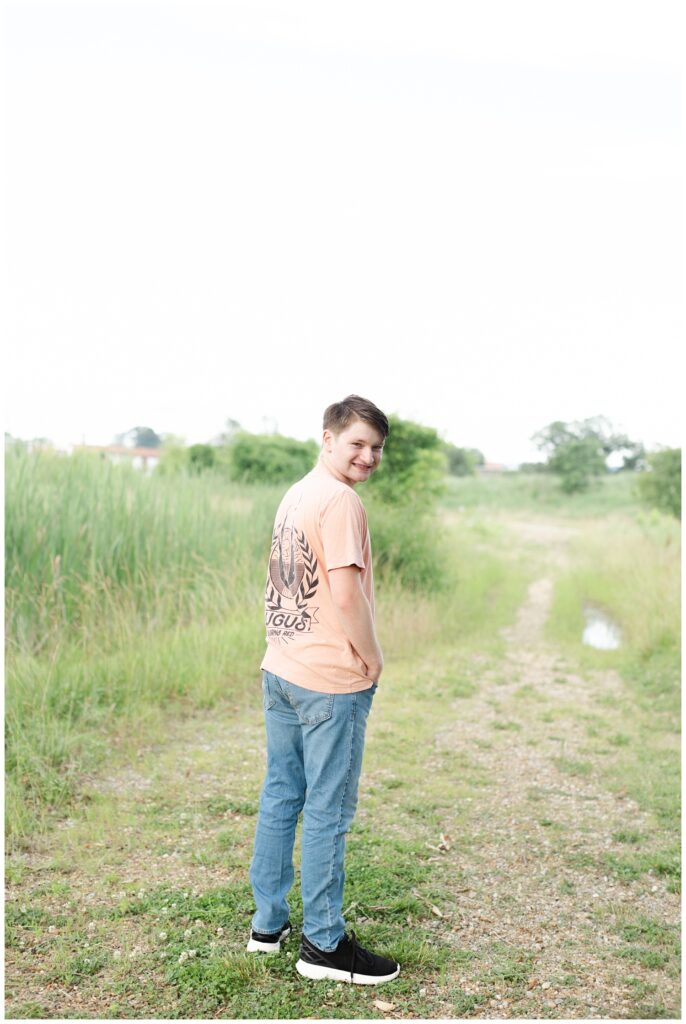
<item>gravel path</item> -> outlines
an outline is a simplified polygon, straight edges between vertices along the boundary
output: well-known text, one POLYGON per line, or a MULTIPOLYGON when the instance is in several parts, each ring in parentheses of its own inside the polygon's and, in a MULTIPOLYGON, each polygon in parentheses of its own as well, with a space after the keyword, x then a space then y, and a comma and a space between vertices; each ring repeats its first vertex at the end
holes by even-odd
MULTIPOLYGON (((460 886, 469 892, 455 897, 462 908, 454 939, 460 946, 481 952, 495 942, 534 953, 521 1000, 494 997, 469 1016, 494 1018, 509 1017, 621 1018, 635 1016, 637 984, 653 992, 651 999, 679 1013, 680 981, 635 962, 622 962, 615 953, 626 946, 621 923, 642 916, 672 930, 680 927, 680 896, 668 891, 666 879, 645 875, 630 881, 619 880, 599 867, 604 854, 624 855, 627 848, 613 837, 629 828, 649 838, 655 831, 655 820, 620 790, 612 792, 598 781, 608 755, 589 752, 587 727, 600 713, 606 721, 623 702, 623 683, 615 672, 574 673, 544 639, 543 630, 553 597, 552 573, 533 581, 514 625, 503 631, 507 646, 504 666, 483 674, 477 695, 454 703, 454 716, 436 737, 437 748, 465 749, 492 781, 475 804, 469 821, 479 839, 474 855, 461 864, 460 886), (573 716, 561 710, 572 707, 573 716)), ((522 538, 544 545, 550 570, 565 565, 565 544, 574 530, 547 523, 518 523, 522 538)), ((484 990, 467 968, 461 980, 466 994, 484 990)), ((640 849, 650 851, 650 841, 640 849)))

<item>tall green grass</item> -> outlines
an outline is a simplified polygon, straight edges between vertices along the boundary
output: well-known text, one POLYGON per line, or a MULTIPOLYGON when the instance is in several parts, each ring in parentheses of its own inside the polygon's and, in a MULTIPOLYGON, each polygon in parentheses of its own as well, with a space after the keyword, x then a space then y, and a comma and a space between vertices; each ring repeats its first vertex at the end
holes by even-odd
POLYGON ((66 457, 45 451, 31 455, 11 450, 6 461, 6 552, 7 636, 11 646, 38 651, 66 632, 86 631, 101 619, 110 619, 122 592, 134 606, 142 624, 166 611, 183 619, 225 603, 227 593, 235 604, 254 591, 253 566, 268 553, 272 510, 280 489, 219 484, 216 478, 199 476, 149 477, 128 466, 116 466, 85 453, 66 457))
POLYGON ((185 700, 196 706, 236 693, 240 701, 259 663, 264 637, 261 602, 273 516, 282 488, 233 485, 217 477, 154 477, 89 456, 64 457, 51 453, 28 454, 11 451, 6 463, 6 701, 7 765, 6 806, 9 829, 16 833, 28 832, 47 812, 68 802, 76 791, 78 774, 103 760, 113 733, 135 727, 151 708, 165 708, 171 700, 185 700))
MULTIPOLYGON (((6 695, 7 771, 6 805, 9 830, 23 835, 76 796, 79 775, 101 763, 115 734, 134 734, 146 717, 152 719, 175 702, 190 707, 207 706, 224 699, 240 704, 254 693, 264 646, 263 589, 274 514, 285 487, 234 483, 219 474, 152 476, 87 455, 63 456, 45 451, 31 455, 10 450, 6 464, 6 695)), ((430 595, 450 593, 451 557, 447 532, 440 535, 425 516, 419 523, 411 513, 370 502, 370 516, 380 603, 386 594, 392 621, 409 624, 413 648, 422 643, 422 631, 437 639, 444 628, 430 595)), ((479 607, 479 587, 473 584, 463 609, 479 607)))

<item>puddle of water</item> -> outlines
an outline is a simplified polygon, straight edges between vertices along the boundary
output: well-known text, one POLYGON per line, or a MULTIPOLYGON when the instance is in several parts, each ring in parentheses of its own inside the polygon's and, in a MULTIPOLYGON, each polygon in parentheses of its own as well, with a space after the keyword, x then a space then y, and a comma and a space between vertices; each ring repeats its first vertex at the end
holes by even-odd
POLYGON ((603 612, 597 608, 590 606, 584 606, 584 628, 582 638, 583 643, 597 649, 606 650, 614 650, 619 648, 621 644, 621 632, 618 626, 603 612))

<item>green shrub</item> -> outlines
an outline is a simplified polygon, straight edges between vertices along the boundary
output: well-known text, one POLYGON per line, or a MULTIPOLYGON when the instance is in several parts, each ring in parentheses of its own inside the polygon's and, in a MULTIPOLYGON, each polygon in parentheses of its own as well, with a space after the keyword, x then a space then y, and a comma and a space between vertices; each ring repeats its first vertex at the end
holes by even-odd
POLYGON ((605 472, 605 463, 603 455, 595 438, 572 438, 559 445, 549 460, 549 467, 551 471, 559 475, 561 487, 565 493, 570 494, 584 490, 588 487, 590 478, 605 472))
POLYGON ((644 502, 681 519, 681 448, 672 448, 654 452, 647 456, 648 469, 639 477, 638 484, 639 494, 644 502))
POLYGON ((443 586, 447 580, 445 541, 442 530, 438 528, 432 515, 417 515, 412 507, 404 504, 390 505, 373 499, 366 502, 372 540, 375 575, 383 582, 397 580, 402 586, 412 590, 431 590, 443 586))
POLYGON ((381 465, 369 482, 359 489, 361 495, 368 494, 388 504, 412 504, 415 510, 433 508, 445 489, 446 458, 444 443, 434 429, 391 415, 389 419, 390 433, 385 445, 381 465))
POLYGON ((211 468, 215 465, 216 459, 216 452, 214 447, 208 444, 194 444, 188 450, 188 462, 190 467, 193 472, 198 473, 211 468))
POLYGON ((317 458, 318 448, 314 441, 301 441, 276 434, 255 435, 243 432, 237 435, 230 446, 232 467, 232 472, 235 479, 245 482, 259 482, 274 483, 278 482, 293 483, 311 470, 317 458))
POLYGON ((454 476, 470 476, 475 474, 477 466, 484 466, 485 460, 483 455, 478 449, 462 448, 448 442, 444 442, 444 449, 447 459, 448 472, 454 476))
POLYGON ((402 586, 419 590, 429 590, 445 584, 443 538, 437 523, 436 510, 438 499, 445 491, 446 457, 445 444, 434 429, 391 415, 389 419, 390 433, 385 445, 381 465, 369 482, 358 489, 368 511, 373 545, 375 570, 381 578, 395 578, 402 586))

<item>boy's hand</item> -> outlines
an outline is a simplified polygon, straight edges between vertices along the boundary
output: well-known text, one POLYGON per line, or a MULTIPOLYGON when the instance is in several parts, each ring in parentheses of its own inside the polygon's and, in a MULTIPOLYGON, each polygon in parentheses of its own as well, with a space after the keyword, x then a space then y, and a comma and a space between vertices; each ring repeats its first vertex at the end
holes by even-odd
POLYGON ((378 682, 384 666, 382 657, 369 663, 366 667, 367 671, 366 673, 368 678, 372 679, 374 682, 378 682))
POLYGON ((344 634, 365 665, 366 675, 376 683, 383 670, 383 656, 376 636, 373 617, 370 605, 361 585, 361 571, 357 565, 344 566, 329 571, 329 578, 332 600, 344 634))

